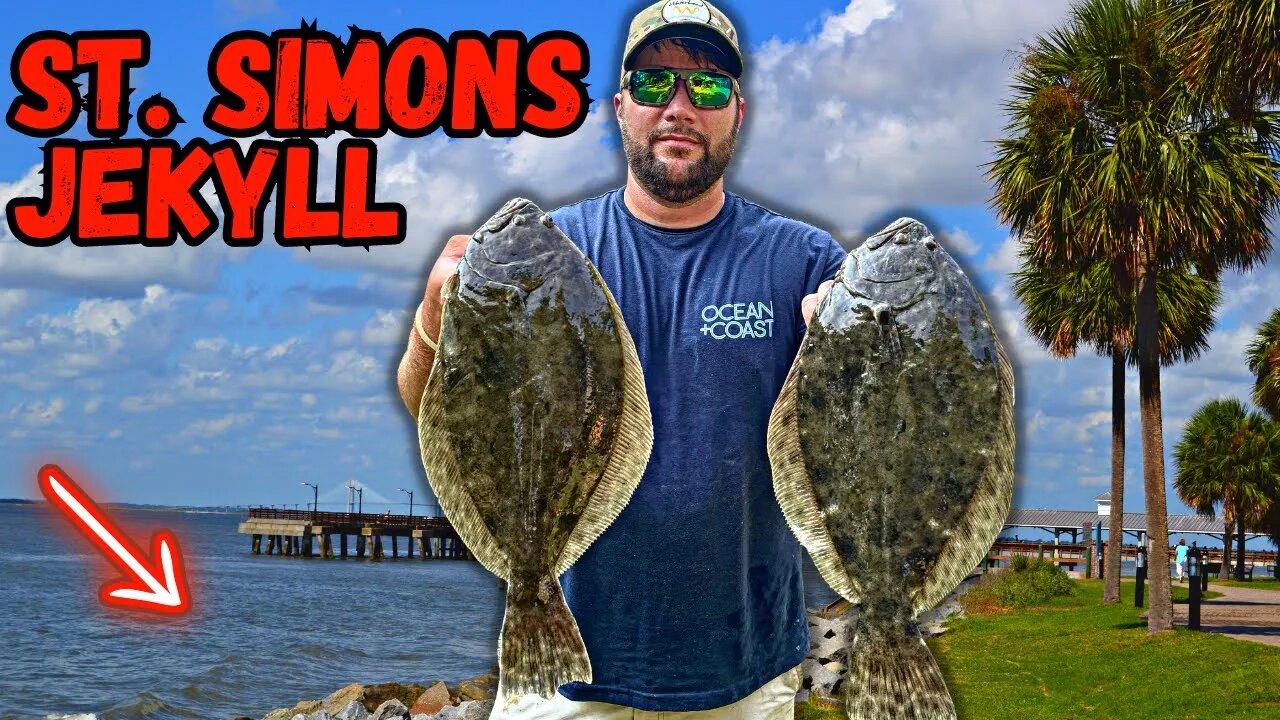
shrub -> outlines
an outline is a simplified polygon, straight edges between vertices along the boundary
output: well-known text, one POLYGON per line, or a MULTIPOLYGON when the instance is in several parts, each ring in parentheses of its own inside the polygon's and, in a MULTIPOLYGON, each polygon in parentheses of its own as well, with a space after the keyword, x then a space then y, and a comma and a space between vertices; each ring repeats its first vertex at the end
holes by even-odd
POLYGON ((1074 594, 1075 585, 1058 564, 1036 558, 1019 556, 1015 558, 1010 568, 1002 572, 990 574, 978 583, 959 600, 968 615, 990 614, 1045 602, 1055 597, 1074 594))

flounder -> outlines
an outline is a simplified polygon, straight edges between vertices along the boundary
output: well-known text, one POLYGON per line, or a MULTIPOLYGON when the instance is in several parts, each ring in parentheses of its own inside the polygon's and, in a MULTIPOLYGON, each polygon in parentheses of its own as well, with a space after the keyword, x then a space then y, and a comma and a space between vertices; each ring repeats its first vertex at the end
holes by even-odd
POLYGON ((862 606, 852 621, 844 705, 850 719, 954 719, 955 709, 942 676, 921 635, 917 615, 934 607, 980 563, 1005 522, 1012 500, 1015 433, 1013 373, 983 303, 960 268, 919 221, 901 217, 847 255, 833 287, 815 312, 771 415, 768 444, 776 494, 787 521, 833 591, 862 606))
POLYGON ((519 198, 509 201, 473 235, 455 274, 445 283, 438 349, 420 405, 419 436, 424 469, 443 510, 478 562, 507 583, 505 616, 499 639, 499 697, 535 693, 549 698, 559 685, 572 681, 592 682, 591 665, 576 622, 564 600, 558 578, 617 517, 641 479, 653 442, 652 423, 640 363, 620 310, 595 267, 535 203, 519 198))

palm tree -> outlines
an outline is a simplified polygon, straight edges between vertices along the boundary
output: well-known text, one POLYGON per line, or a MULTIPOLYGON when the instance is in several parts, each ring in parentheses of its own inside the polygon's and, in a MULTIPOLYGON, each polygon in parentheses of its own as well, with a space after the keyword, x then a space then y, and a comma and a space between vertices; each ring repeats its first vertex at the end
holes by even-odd
MULTIPOLYGON (((1065 25, 1036 38, 1022 53, 1008 109, 1007 138, 997 141, 996 159, 988 166, 996 188, 992 205, 1046 267, 1068 269, 1103 259, 1119 265, 1136 287, 1134 344, 1139 375, 1144 490, 1149 534, 1163 545, 1168 538, 1160 380, 1158 276, 1187 261, 1213 279, 1223 268, 1247 269, 1264 258, 1271 241, 1265 218, 1280 197, 1280 178, 1273 158, 1280 115, 1259 111, 1248 126, 1214 110, 1209 99, 1179 78, 1180 59, 1170 51, 1159 20, 1169 0, 1086 0, 1074 7, 1065 25)), ((1168 573, 1154 573, 1148 627, 1151 633, 1172 630, 1172 606, 1168 573)))
POLYGON ((1183 75, 1194 85, 1204 86, 1220 99, 1228 111, 1239 116, 1248 114, 1262 102, 1280 102, 1280 0, 1180 0, 1170 4, 1168 11, 1169 27, 1175 48, 1184 59, 1183 75))
MULTIPOLYGON (((1278 496, 1272 504, 1268 512, 1264 514, 1256 530, 1269 536, 1271 543, 1280 551, 1280 497, 1278 496)), ((1277 573, 1280 573, 1280 552, 1278 552, 1277 557, 1277 573)))
MULTIPOLYGON (((1081 343, 1091 345, 1098 354, 1112 357, 1111 515, 1108 536, 1114 550, 1106 555, 1104 603, 1119 602, 1121 548, 1123 541, 1125 430, 1125 368, 1137 359, 1133 352, 1134 298, 1131 284, 1120 267, 1102 260, 1075 271, 1057 273, 1037 262, 1024 248, 1022 269, 1013 274, 1012 290, 1023 306, 1025 323, 1031 335, 1038 340, 1057 358, 1071 358, 1081 343)), ((1213 311, 1220 298, 1220 283, 1184 269, 1160 275, 1157 293, 1160 309, 1160 355, 1164 365, 1193 360, 1208 347, 1207 337, 1214 324, 1213 311)))
POLYGON ((1246 527, 1259 527, 1276 502, 1277 490, 1276 474, 1280 471, 1280 427, 1258 412, 1250 412, 1239 399, 1228 398, 1211 401, 1200 408, 1190 419, 1174 452, 1178 470, 1174 482, 1175 489, 1184 502, 1204 514, 1212 515, 1216 504, 1222 503, 1224 516, 1235 520, 1236 554, 1235 579, 1243 579, 1246 527))
POLYGON ((1247 347, 1246 356, 1249 371, 1256 377, 1252 398, 1255 403, 1271 416, 1273 420, 1280 422, 1280 307, 1272 312, 1267 320, 1260 326, 1256 339, 1247 347))

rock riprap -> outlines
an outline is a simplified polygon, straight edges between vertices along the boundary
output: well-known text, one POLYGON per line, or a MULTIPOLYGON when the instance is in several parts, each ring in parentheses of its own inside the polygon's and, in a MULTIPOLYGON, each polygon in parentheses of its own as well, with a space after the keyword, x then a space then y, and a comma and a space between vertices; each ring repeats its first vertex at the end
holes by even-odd
POLYGON ((489 717, 497 687, 497 665, 488 674, 464 680, 453 686, 439 680, 425 685, 418 684, 384 683, 368 685, 353 683, 334 692, 323 700, 302 701, 290 708, 279 708, 266 714, 261 720, 482 720, 489 717))

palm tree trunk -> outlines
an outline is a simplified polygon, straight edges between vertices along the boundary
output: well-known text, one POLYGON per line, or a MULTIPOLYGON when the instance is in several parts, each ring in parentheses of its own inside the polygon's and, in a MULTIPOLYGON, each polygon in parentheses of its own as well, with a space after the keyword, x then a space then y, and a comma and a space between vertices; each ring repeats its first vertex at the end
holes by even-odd
POLYGON ((1235 576, 1237 580, 1244 580, 1245 551, 1245 542, 1244 513, 1238 509, 1236 515, 1236 533, 1237 551, 1235 576))
POLYGON ((1111 511, 1108 538, 1109 547, 1106 558, 1104 604, 1118 603, 1120 599, 1120 570, 1124 536, 1123 525, 1124 462, 1125 448, 1125 352, 1119 344, 1113 343, 1112 356, 1112 430, 1111 463, 1111 511))
POLYGON ((1225 577, 1229 575, 1232 567, 1232 555, 1231 551, 1232 533, 1232 520, 1231 516, 1227 514, 1227 510, 1225 506, 1223 511, 1224 517, 1223 553, 1221 577, 1225 577))
MULTIPOLYGON (((1173 630, 1168 547, 1168 529, 1159 362, 1157 332, 1159 318, 1156 293, 1156 270, 1150 250, 1146 248, 1137 280, 1136 318, 1143 462, 1143 476, 1148 533, 1156 546, 1149 561, 1151 586, 1150 609, 1148 615, 1148 633, 1153 634, 1173 630)), ((1146 240, 1140 237, 1139 241, 1146 245, 1146 240)))

